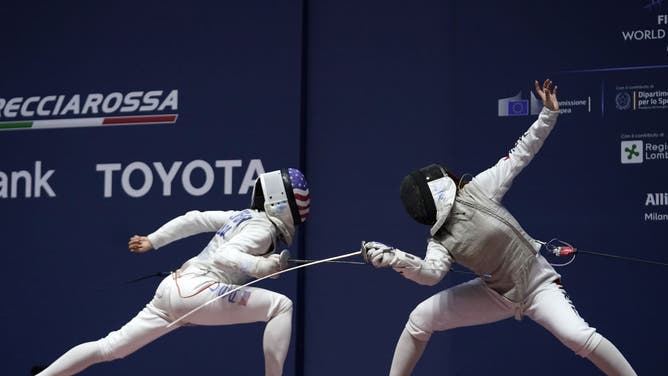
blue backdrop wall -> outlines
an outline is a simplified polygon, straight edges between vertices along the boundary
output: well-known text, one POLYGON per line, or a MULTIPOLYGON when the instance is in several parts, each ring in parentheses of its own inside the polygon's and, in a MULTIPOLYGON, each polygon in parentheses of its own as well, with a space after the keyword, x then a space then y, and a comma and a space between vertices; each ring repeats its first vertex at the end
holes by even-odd
MULTIPOLYGON (((405 215, 398 198, 398 183, 407 172, 438 160, 460 173, 476 174, 504 156, 535 118, 534 81, 550 77, 558 83, 562 110, 558 125, 537 157, 517 179, 504 201, 530 234, 543 241, 558 237, 584 249, 666 262, 665 234, 668 217, 668 139, 665 134, 668 106, 668 6, 657 0, 562 2, 551 4, 520 0, 484 3, 431 1, 279 2, 257 0, 240 3, 125 2, 103 5, 86 2, 1 4, 4 78, 0 82, 0 228, 5 298, 0 308, 3 354, 1 374, 25 375, 33 363, 50 362, 74 344, 98 338, 121 326, 148 302, 159 280, 151 278, 127 285, 128 280, 176 268, 205 245, 209 235, 195 236, 146 255, 131 255, 125 246, 130 235, 150 233, 164 222, 189 210, 246 208, 250 199, 250 184, 258 173, 288 166, 303 168, 312 187, 312 212, 291 252, 315 260, 357 250, 362 240, 380 240, 422 256, 428 230, 405 215)), ((437 287, 417 286, 393 271, 353 265, 318 265, 260 285, 289 295, 297 306, 292 344, 285 375, 382 375, 388 372, 394 346, 410 311, 424 298, 470 277, 451 272, 437 287)), ((557 269, 580 314, 620 348, 640 374, 666 374, 663 281, 665 267, 581 254, 571 265, 557 269)), ((414 374, 598 374, 589 362, 576 356, 533 321, 511 321, 435 334, 414 374)), ((95 366, 82 374, 99 375, 164 373, 252 375, 262 374, 261 323, 217 328, 184 328, 158 340, 125 359, 95 366)))

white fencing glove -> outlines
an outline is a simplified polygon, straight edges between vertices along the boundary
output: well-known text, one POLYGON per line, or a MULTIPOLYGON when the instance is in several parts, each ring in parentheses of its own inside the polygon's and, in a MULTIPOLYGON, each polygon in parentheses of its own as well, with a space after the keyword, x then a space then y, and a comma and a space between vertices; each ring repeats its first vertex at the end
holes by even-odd
MULTIPOLYGON (((255 268, 249 274, 256 278, 261 278, 271 274, 276 273, 283 270, 287 267, 290 255, 288 250, 284 250, 279 254, 272 254, 266 257, 259 256, 255 265, 255 268)), ((278 275, 271 278, 278 278, 278 275)))
POLYGON ((404 252, 398 249, 391 247, 379 242, 372 241, 370 242, 364 242, 362 246, 362 254, 366 261, 371 263, 377 268, 391 267, 402 274, 406 268, 412 270, 419 269, 421 265, 421 259, 409 253, 404 252))

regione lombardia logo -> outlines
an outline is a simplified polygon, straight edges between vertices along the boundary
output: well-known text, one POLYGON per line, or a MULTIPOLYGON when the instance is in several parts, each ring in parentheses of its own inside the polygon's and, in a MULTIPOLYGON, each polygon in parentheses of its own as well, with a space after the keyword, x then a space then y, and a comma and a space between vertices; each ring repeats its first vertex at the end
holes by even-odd
POLYGON ((643 162, 643 140, 633 140, 631 141, 621 141, 621 164, 635 164, 643 162))

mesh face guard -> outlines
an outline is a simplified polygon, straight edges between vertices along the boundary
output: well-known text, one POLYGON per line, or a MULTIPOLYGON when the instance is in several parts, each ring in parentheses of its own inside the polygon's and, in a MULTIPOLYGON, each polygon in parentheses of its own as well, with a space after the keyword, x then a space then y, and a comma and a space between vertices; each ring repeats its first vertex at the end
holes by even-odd
POLYGON ((270 221, 275 225, 280 233, 279 239, 288 246, 292 243, 295 230, 294 219, 291 209, 288 202, 289 201, 284 184, 281 171, 278 170, 261 174, 256 181, 253 191, 251 203, 251 208, 265 212, 270 221))
POLYGON ((424 182, 424 178, 417 170, 408 175, 402 180, 400 188, 400 197, 405 210, 414 220, 422 224, 432 226, 436 221, 436 209, 427 186, 424 182))
POLYGON ((272 208, 283 206, 288 204, 288 198, 283 181, 281 171, 273 171, 261 175, 260 178, 264 196, 264 205, 265 211, 269 211, 272 208))
POLYGON ((260 177, 258 177, 255 182, 252 193, 251 201, 250 206, 251 209, 255 209, 260 211, 264 211, 264 196, 262 187, 260 177))
POLYGON ((443 224, 448 216, 456 194, 456 186, 454 182, 446 173, 444 168, 437 164, 433 164, 412 172, 403 179, 400 189, 400 194, 403 205, 405 209, 411 217, 420 223, 431 226, 430 232, 433 236, 443 224))

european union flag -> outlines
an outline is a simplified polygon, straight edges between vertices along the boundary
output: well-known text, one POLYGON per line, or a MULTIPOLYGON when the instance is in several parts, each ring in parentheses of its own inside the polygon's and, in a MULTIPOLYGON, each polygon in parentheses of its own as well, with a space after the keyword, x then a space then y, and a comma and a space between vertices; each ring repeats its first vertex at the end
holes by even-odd
POLYGON ((529 114, 529 105, 528 100, 512 100, 508 102, 508 116, 520 116, 529 114))

